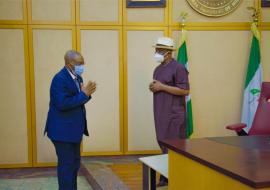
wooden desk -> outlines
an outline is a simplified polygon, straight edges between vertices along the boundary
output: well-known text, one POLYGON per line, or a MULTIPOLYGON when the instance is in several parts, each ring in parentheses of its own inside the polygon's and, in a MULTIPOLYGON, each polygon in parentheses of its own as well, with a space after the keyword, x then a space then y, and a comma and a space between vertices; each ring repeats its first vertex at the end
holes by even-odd
POLYGON ((248 190, 257 189, 270 190, 270 136, 248 136, 240 137, 237 136, 233 137, 221 137, 197 139, 185 140, 165 140, 161 142, 164 145, 169 148, 169 190, 176 190, 180 189, 191 190, 248 190))
POLYGON ((151 189, 152 190, 156 190, 156 172, 157 172, 168 178, 168 154, 162 154, 164 155, 159 155, 144 157, 138 159, 143 163, 143 190, 147 190, 151 189))

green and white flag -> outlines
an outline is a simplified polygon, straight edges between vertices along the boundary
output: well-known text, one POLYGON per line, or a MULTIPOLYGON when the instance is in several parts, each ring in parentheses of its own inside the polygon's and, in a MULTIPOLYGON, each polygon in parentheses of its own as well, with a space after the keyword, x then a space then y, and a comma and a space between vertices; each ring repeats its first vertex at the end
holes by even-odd
MULTIPOLYGON (((186 30, 182 30, 182 37, 181 44, 178 51, 177 61, 185 66, 188 71, 189 69, 188 60, 186 44, 186 30)), ((192 107, 191 96, 189 95, 187 96, 186 97, 186 102, 187 120, 187 125, 186 136, 189 137, 192 135, 193 131, 193 124, 192 107)))
POLYGON ((251 27, 251 30, 253 34, 251 48, 249 58, 249 62, 247 70, 243 99, 242 112, 241 122, 246 124, 248 126, 247 127, 243 129, 248 133, 251 127, 254 117, 258 105, 258 101, 261 90, 262 78, 262 70, 260 52, 260 34, 255 23, 253 23, 251 27))

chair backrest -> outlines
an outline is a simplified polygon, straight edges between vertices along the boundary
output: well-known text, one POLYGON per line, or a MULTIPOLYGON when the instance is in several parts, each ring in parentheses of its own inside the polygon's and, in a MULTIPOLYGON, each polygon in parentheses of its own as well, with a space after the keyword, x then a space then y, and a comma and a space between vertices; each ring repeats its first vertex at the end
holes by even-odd
POLYGON ((262 85, 261 92, 258 104, 257 110, 255 114, 253 122, 251 128, 249 132, 249 135, 270 135, 270 92, 270 82, 263 82, 262 85))

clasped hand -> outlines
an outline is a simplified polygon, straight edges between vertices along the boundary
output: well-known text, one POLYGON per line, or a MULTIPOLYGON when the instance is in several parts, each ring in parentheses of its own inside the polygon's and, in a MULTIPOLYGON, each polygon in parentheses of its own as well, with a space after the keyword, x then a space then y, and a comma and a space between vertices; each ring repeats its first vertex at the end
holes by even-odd
POLYGON ((151 82, 149 86, 149 90, 153 92, 157 92, 162 90, 164 85, 159 81, 155 80, 152 81, 154 82, 151 82))
POLYGON ((88 96, 92 95, 96 90, 96 82, 88 81, 88 83, 84 86, 83 82, 82 84, 81 82, 81 91, 82 91, 88 96))

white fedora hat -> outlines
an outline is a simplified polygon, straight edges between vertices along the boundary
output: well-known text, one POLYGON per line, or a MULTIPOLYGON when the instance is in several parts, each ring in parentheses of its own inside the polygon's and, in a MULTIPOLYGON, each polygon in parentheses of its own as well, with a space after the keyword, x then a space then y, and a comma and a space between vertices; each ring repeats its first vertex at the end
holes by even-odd
POLYGON ((156 44, 152 47, 163 49, 175 50, 174 45, 174 40, 168 37, 160 37, 158 38, 156 44))

